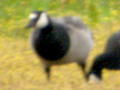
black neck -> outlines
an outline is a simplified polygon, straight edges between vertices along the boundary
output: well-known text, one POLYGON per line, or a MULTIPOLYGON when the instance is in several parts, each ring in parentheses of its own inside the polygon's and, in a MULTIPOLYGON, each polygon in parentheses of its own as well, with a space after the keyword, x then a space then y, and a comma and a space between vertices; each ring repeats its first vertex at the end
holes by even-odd
POLYGON ((46 34, 51 33, 51 32, 53 29, 52 25, 50 24, 47 25, 47 26, 41 29, 41 34, 45 35, 46 34))
POLYGON ((101 72, 103 68, 116 70, 120 69, 120 57, 118 53, 114 52, 109 52, 111 53, 106 53, 102 54, 97 57, 96 57, 91 69, 91 73, 95 73, 97 75, 101 77, 101 72))
POLYGON ((49 17, 48 18, 48 25, 42 28, 41 27, 41 32, 42 34, 46 34, 51 33, 52 29, 53 31, 53 26, 51 21, 49 17))
POLYGON ((65 55, 69 48, 69 44, 70 42, 69 37, 65 28, 60 25, 58 25, 55 23, 56 24, 51 23, 50 22, 47 26, 41 29, 36 30, 36 32, 35 37, 33 43, 34 41, 34 47, 37 53, 41 56, 47 60, 57 60, 61 58, 65 55))

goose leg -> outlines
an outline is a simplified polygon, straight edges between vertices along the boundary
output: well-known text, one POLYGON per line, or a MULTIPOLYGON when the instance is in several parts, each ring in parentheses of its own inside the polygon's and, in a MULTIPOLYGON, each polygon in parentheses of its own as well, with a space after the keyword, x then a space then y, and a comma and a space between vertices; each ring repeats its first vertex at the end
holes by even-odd
POLYGON ((82 62, 78 63, 79 67, 81 67, 84 75, 85 73, 85 62, 81 63, 82 62))
POLYGON ((50 78, 50 67, 45 67, 45 71, 47 76, 48 81, 50 78))

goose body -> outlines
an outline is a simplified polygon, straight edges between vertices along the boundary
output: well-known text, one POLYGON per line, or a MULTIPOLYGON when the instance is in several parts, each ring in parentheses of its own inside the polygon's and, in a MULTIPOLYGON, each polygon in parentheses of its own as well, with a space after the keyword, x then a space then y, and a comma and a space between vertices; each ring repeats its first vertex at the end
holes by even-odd
POLYGON ((93 81, 97 83, 100 83, 102 78, 102 70, 105 68, 111 70, 119 70, 120 68, 120 30, 119 30, 116 32, 108 38, 105 48, 106 49, 102 52, 104 53, 102 53, 97 56, 96 57, 94 61, 93 60, 93 64, 90 70, 86 75, 86 77, 89 81, 93 81))
MULTIPOLYGON (((38 12, 34 12, 31 14, 29 15, 34 15, 34 17, 37 13, 38 17, 37 18, 39 17, 35 23, 36 23, 32 28, 29 39, 30 45, 33 50, 41 59, 41 60, 45 67, 45 72, 46 70, 48 76, 49 78, 50 67, 53 65, 59 65, 68 63, 75 62, 80 65, 82 65, 82 66, 84 70, 84 67, 85 61, 92 47, 93 42, 92 37, 90 32, 82 22, 76 17, 67 17, 57 18, 49 17, 45 12, 41 12, 37 11, 38 12), (42 21, 40 19, 44 19, 42 22, 43 25, 41 26, 40 22, 38 26, 38 22, 42 21), (39 12, 40 14, 39 16, 38 14, 39 12), (45 22, 46 24, 46 25, 44 24, 45 22), (44 17, 43 15, 44 13, 44 17)), ((29 25, 28 26, 29 28, 29 25)))

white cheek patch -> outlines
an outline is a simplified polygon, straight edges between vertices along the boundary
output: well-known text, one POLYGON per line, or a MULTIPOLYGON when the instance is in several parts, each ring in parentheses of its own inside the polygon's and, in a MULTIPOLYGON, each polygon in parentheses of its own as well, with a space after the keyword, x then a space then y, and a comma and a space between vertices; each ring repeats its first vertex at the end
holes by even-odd
POLYGON ((40 28, 44 27, 48 25, 48 18, 46 14, 44 13, 42 13, 39 18, 37 22, 36 26, 40 28))
POLYGON ((89 77, 89 83, 92 84, 90 83, 95 83, 100 84, 101 82, 101 81, 95 74, 91 74, 89 77))
POLYGON ((29 19, 32 19, 37 18, 37 15, 33 13, 29 15, 29 19))

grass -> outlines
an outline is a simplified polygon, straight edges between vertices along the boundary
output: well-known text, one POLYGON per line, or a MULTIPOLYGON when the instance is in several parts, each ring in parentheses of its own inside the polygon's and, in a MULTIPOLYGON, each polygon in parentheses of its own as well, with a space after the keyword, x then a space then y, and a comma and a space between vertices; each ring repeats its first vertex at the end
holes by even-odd
POLYGON ((39 61, 39 60, 32 52, 29 48, 28 42, 28 38, 30 30, 23 29, 25 28, 23 27, 27 24, 28 18, 27 18, 29 13, 34 10, 45 10, 51 16, 72 16, 74 15, 80 17, 82 21, 86 24, 93 34, 94 40, 94 45, 92 50, 87 60, 87 68, 88 70, 95 56, 103 51, 105 43, 108 37, 118 29, 120 28, 120 17, 119 13, 120 9, 120 1, 118 0, 64 0, 60 1, 60 0, 9 0, 1 0, 0 3, 0 9, 1 7, 0 14, 0 51, 1 49, 0 56, 0 90, 119 90, 120 88, 120 71, 115 71, 103 70, 103 79, 102 84, 98 85, 93 84, 91 85, 87 84, 81 71, 77 66, 75 63, 71 64, 59 66, 56 66, 52 67, 52 70, 51 81, 48 82, 46 79, 45 74, 43 70, 42 65, 39 61))

